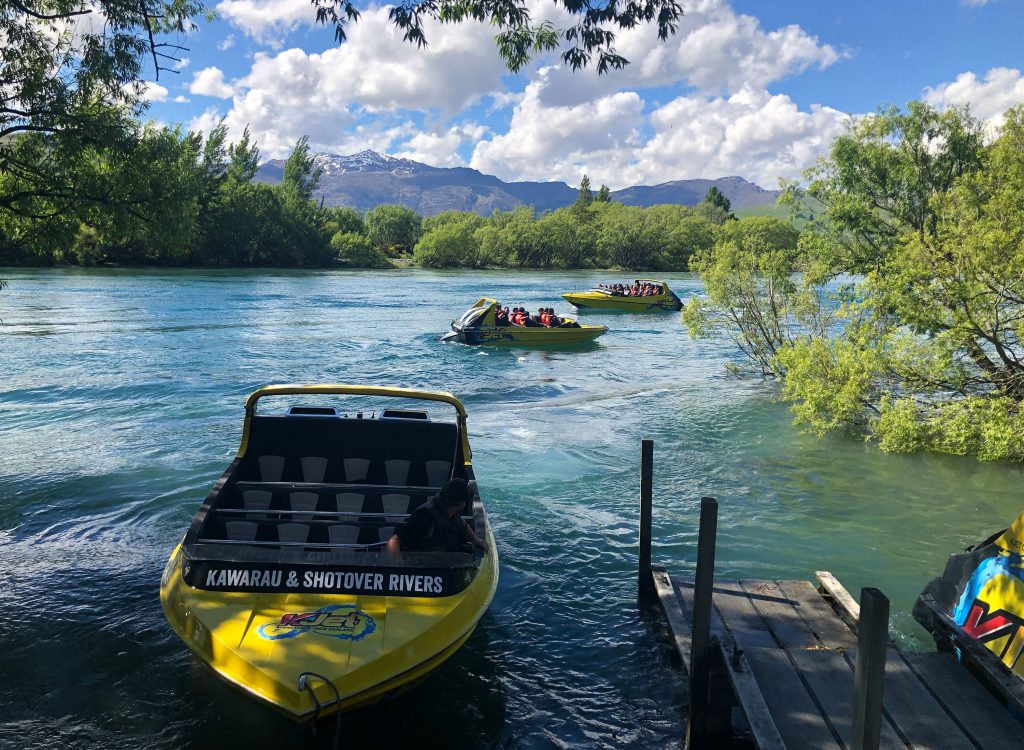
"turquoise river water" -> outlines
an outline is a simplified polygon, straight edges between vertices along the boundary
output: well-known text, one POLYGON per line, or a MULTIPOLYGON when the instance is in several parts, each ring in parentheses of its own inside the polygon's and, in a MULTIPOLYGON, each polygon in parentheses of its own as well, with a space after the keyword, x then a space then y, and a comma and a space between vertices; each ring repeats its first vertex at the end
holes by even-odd
MULTIPOLYGON (((739 356, 728 340, 691 341, 676 314, 580 314, 612 328, 597 344, 574 350, 481 349, 437 342, 451 320, 483 294, 534 309, 546 303, 570 313, 558 293, 627 278, 623 274, 503 272, 281 272, 45 271, 6 269, 0 303, 0 748, 330 748, 333 720, 312 734, 226 687, 193 659, 164 621, 157 593, 162 567, 211 485, 237 450, 246 395, 260 385, 278 382, 356 382, 438 388, 455 392, 467 405, 477 476, 495 531, 502 566, 496 599, 470 641, 425 684, 397 700, 343 716, 342 747, 490 748, 677 748, 686 696, 666 643, 635 601, 640 440, 655 439, 654 559, 681 573, 693 570, 699 497, 719 498, 718 576, 813 579, 814 570, 829 569, 855 594, 862 585, 878 586, 891 598, 894 634, 908 645, 926 648, 930 641, 908 615, 915 595, 951 554, 1008 524, 1021 508, 1022 468, 943 456, 892 456, 851 437, 814 438, 797 432, 770 384, 727 376, 725 365, 739 356)), ((696 277, 676 274, 668 279, 684 300, 701 290, 696 277)))

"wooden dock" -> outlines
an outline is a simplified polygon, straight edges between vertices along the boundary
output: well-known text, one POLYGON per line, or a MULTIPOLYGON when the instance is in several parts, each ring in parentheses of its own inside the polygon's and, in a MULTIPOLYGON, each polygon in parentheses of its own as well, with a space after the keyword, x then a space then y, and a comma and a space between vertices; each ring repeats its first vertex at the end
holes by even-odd
POLYGON ((743 725, 757 747, 773 750, 780 748, 890 748, 990 750, 1024 747, 1024 726, 1019 705, 1014 706, 1017 677, 1004 682, 1011 692, 989 682, 984 684, 951 653, 915 653, 902 651, 888 637, 888 600, 876 589, 863 589, 859 604, 829 572, 817 572, 817 585, 795 580, 726 580, 713 578, 717 501, 703 499, 696 575, 674 576, 663 567, 650 564, 650 510, 642 510, 650 501, 651 447, 644 441, 641 487, 640 594, 656 600, 667 621, 674 646, 690 679, 690 704, 685 746, 697 749, 723 747, 736 725, 743 725))

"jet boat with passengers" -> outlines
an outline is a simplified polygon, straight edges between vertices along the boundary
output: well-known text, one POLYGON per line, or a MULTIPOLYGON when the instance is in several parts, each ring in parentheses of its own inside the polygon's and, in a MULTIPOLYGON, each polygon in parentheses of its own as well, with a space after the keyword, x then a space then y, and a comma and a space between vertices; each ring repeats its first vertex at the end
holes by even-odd
POLYGON ((441 341, 455 341, 466 344, 516 344, 529 345, 552 344, 572 344, 592 341, 608 331, 608 327, 581 324, 570 318, 558 318, 555 325, 544 325, 534 316, 524 320, 524 324, 518 325, 511 321, 498 321, 499 302, 489 298, 481 298, 458 319, 451 324, 452 331, 441 337, 441 341))
POLYGON ((640 278, 634 280, 633 285, 601 285, 584 292, 565 293, 561 296, 577 308, 621 310, 637 312, 646 312, 656 310, 666 310, 677 311, 682 308, 682 302, 664 281, 640 278), (630 294, 631 290, 649 290, 649 293, 630 294))
POLYGON ((213 487, 164 569, 160 595, 166 619, 190 649, 222 678, 299 721, 369 703, 405 689, 445 661, 468 639, 494 596, 499 564, 491 530, 474 478, 464 405, 449 393, 398 388, 345 385, 277 385, 259 389, 247 399, 240 451, 213 487), (471 496, 461 515, 486 545, 488 552, 387 552, 387 544, 396 526, 451 479, 465 479, 471 496), (341 412, 340 404, 395 404, 399 398, 403 408, 341 412), (262 398, 290 404, 279 412, 256 409, 262 398), (437 419, 433 412, 452 406, 455 420, 437 419))

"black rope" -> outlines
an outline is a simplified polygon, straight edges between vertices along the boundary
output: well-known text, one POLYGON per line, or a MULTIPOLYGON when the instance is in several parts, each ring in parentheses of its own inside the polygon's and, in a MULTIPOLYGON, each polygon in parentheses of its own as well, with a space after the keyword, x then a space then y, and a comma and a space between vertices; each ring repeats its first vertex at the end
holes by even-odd
POLYGON ((333 750, 337 750, 341 731, 341 721, 340 694, 334 683, 322 675, 311 671, 304 671, 298 675, 299 690, 308 690, 314 701, 316 708, 312 721, 313 734, 316 734, 316 723, 324 706, 319 700, 308 678, 313 677, 322 681, 334 692, 336 709, 336 724, 334 737, 332 745, 333 750))

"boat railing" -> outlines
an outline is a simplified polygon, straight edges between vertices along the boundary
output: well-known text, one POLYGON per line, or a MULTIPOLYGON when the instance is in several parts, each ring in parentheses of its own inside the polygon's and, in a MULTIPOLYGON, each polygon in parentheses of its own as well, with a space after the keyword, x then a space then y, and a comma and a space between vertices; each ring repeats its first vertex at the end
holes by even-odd
POLYGON ((253 547, 286 548, 300 548, 308 550, 325 549, 356 549, 360 550, 386 547, 387 540, 371 543, 291 542, 287 541, 259 540, 213 539, 202 538, 198 541, 202 544, 227 545, 253 547))

